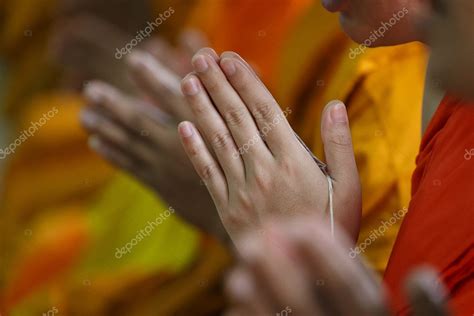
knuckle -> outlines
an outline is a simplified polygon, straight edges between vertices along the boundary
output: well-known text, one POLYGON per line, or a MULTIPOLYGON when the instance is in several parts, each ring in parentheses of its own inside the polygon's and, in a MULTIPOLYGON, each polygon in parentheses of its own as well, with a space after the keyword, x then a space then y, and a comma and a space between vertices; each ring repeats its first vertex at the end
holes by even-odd
POLYGON ((211 144, 213 148, 217 149, 230 148, 233 143, 233 139, 229 132, 216 132, 211 138, 211 144))
POLYGON ((233 227, 240 226, 244 223, 243 222, 242 218, 239 213, 233 210, 229 210, 222 219, 224 224, 233 227))
POLYGON ((115 129, 115 130, 111 129, 107 129, 107 126, 103 126, 104 129, 102 131, 103 135, 107 138, 121 146, 126 147, 130 147, 134 150, 134 142, 132 139, 132 137, 128 132, 115 129))
POLYGON ((246 75, 246 73, 238 72, 238 74, 232 78, 232 83, 237 90, 244 91, 248 91, 252 88, 249 76, 246 75))
POLYGON ((213 178, 217 171, 217 167, 216 166, 212 164, 210 164, 203 166, 200 170, 200 176, 204 181, 205 182, 213 178))
POLYGON ((204 116, 209 113, 208 112, 209 107, 204 104, 196 100, 192 102, 192 111, 194 112, 195 116, 200 117, 204 116))
POLYGON ((280 159, 279 166, 280 164, 279 169, 282 174, 291 178, 296 175, 296 171, 295 166, 293 160, 286 158, 280 159))
POLYGON ((226 122, 229 126, 242 126, 245 120, 246 116, 246 112, 244 109, 238 108, 236 109, 232 109, 224 113, 224 118, 226 122))
POLYGON ((276 114, 276 109, 277 105, 275 101, 273 100, 269 100, 265 101, 261 101, 256 104, 254 109, 252 113, 255 118, 256 119, 260 121, 269 121, 273 120, 273 119, 276 114))
POLYGON ((269 178, 265 176, 257 176, 255 179, 255 181, 256 185, 261 192, 270 192, 272 187, 271 182, 269 178))
POLYGON ((195 143, 191 142, 187 142, 186 145, 187 152, 189 156, 193 159, 194 159, 200 156, 201 152, 200 149, 195 143))
POLYGON ((331 145, 337 150, 337 151, 345 153, 352 152, 352 140, 350 135, 343 133, 336 133, 332 135, 327 139, 326 144, 331 145))
POLYGON ((255 171, 255 179, 254 177, 255 184, 259 191, 264 192, 270 192, 272 187, 272 177, 269 177, 266 172, 260 171, 255 171))
POLYGON ((139 114, 135 112, 131 112, 130 115, 130 126, 137 130, 141 130, 140 131, 145 129, 144 127, 145 125, 144 118, 139 114))
POLYGON ((244 190, 239 190, 236 194, 237 205, 239 205, 239 209, 242 211, 247 212, 252 209, 252 203, 251 199, 247 193, 248 192, 242 191, 244 190))
POLYGON ((221 82, 220 82, 217 80, 211 79, 209 79, 205 81, 205 86, 207 91, 211 94, 218 92, 221 88, 221 82))

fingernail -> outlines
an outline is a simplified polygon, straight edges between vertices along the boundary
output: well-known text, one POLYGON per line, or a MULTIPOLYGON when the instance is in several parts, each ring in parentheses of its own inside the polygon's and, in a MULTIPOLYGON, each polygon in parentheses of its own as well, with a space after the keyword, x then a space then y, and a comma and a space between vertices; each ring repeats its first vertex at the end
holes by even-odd
POLYGON ((336 123, 347 123, 348 119, 346 109, 344 105, 341 102, 337 101, 335 103, 337 104, 333 105, 332 106, 330 111, 331 119, 336 123))
POLYGON ((128 61, 130 65, 138 70, 142 70, 146 71, 147 70, 151 71, 153 68, 154 63, 156 63, 156 62, 153 57, 149 54, 145 52, 134 52, 128 57, 128 61))
POLYGON ((93 84, 92 84, 90 85, 89 85, 85 88, 84 95, 88 100, 94 103, 101 103, 103 99, 103 95, 100 90, 101 89, 93 84))
POLYGON ((227 76, 231 76, 235 74, 236 70, 236 68, 235 64, 233 60, 229 58, 224 58, 221 62, 221 66, 224 72, 227 76))
POLYGON ((95 136, 90 136, 88 140, 88 146, 92 149, 96 151, 100 150, 101 147, 101 143, 99 138, 95 136))
POLYGON ((128 63, 132 66, 136 68, 141 68, 145 67, 143 60, 143 55, 140 53, 135 53, 137 52, 133 53, 127 58, 128 63))
POLYGON ((182 122, 179 126, 179 131, 181 136, 187 138, 188 138, 192 136, 194 132, 193 133, 193 128, 189 122, 182 122))
POLYGON ((205 57, 202 55, 198 55, 193 59, 192 63, 196 71, 200 73, 206 72, 208 68, 208 64, 205 57))
POLYGON ((81 113, 80 118, 81 122, 85 127, 92 128, 98 125, 98 120, 99 122, 98 116, 89 110, 82 110, 81 113))
POLYGON ((196 78, 194 77, 190 77, 185 79, 184 79, 182 87, 183 87, 183 93, 191 96, 197 94, 199 91, 199 85, 196 78))

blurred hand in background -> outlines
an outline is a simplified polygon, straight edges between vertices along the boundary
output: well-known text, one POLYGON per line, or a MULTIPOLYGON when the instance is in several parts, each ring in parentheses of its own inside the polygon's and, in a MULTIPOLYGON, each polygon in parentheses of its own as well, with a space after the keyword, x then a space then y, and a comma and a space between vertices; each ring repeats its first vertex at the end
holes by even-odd
POLYGON ((223 239, 227 238, 214 206, 204 185, 194 171, 181 145, 177 132, 177 123, 183 120, 193 120, 193 116, 180 89, 180 82, 183 75, 191 70, 190 60, 194 52, 206 44, 203 35, 196 31, 189 31, 182 34, 176 48, 161 38, 153 38, 146 42, 140 50, 136 50, 126 57, 126 66, 123 70, 130 75, 137 92, 121 89, 103 81, 90 82, 84 92, 90 106, 83 112, 82 123, 91 135, 90 144, 93 149, 110 162, 127 171, 149 186, 168 203, 173 206, 182 217, 206 231, 223 239))
MULTIPOLYGON (((360 315, 375 316, 392 315, 388 306, 387 293, 374 274, 359 257, 353 258, 349 256, 350 241, 340 230, 333 238, 327 225, 315 216, 299 216, 290 220, 268 222, 260 233, 252 232, 241 239, 242 255, 240 262, 228 279, 227 290, 233 307, 228 315, 267 315, 286 312, 296 315, 360 315)), ((415 270, 405 282, 405 290, 411 304, 413 315, 420 316, 430 315, 437 316, 449 315, 446 303, 446 290, 438 280, 438 274, 430 267, 420 267, 415 270)))

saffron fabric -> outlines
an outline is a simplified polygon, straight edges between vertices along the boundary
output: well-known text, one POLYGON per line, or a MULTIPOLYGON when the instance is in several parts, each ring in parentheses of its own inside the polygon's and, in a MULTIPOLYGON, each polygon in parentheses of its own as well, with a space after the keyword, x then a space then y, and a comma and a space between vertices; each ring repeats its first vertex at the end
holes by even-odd
POLYGON ((413 268, 421 264, 430 264, 439 270, 443 281, 449 290, 451 304, 456 315, 472 315, 474 311, 474 200, 473 187, 474 169, 473 160, 466 159, 466 151, 474 147, 474 104, 449 95, 442 101, 424 135, 416 162, 417 166, 412 179, 412 197, 407 214, 400 229, 385 275, 385 280, 394 298, 393 305, 395 310, 404 315, 409 313, 404 296, 400 293, 402 282, 413 268))

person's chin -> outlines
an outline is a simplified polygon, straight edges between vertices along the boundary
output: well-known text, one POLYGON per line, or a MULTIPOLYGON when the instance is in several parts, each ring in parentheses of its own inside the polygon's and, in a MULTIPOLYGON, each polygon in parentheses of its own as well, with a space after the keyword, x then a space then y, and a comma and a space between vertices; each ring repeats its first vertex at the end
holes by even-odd
POLYGON ((341 14, 339 20, 340 18, 340 24, 345 33, 354 41, 357 43, 361 44, 369 38, 370 34, 370 33, 364 25, 360 25, 355 19, 345 14, 341 14))
MULTIPOLYGON (((439 83, 441 87, 460 97, 468 98, 470 101, 474 101, 474 89, 472 89, 473 75, 474 68, 470 72, 469 66, 461 62, 453 62, 450 52, 443 49, 439 53, 439 48, 435 53, 434 48, 430 58, 430 68, 431 76, 439 83)), ((458 60, 462 60, 462 56, 457 56, 458 60)))
POLYGON ((368 25, 364 23, 361 23, 356 19, 345 14, 340 14, 340 24, 345 33, 355 42, 371 48, 386 46, 390 46, 408 43, 417 39, 412 39, 412 36, 397 37, 392 34, 393 30, 390 30, 382 36, 377 36, 374 32, 375 28, 368 25))
POLYGON ((323 7, 330 12, 336 13, 334 12, 340 12, 344 10, 348 5, 350 1, 351 0, 321 0, 323 7))

